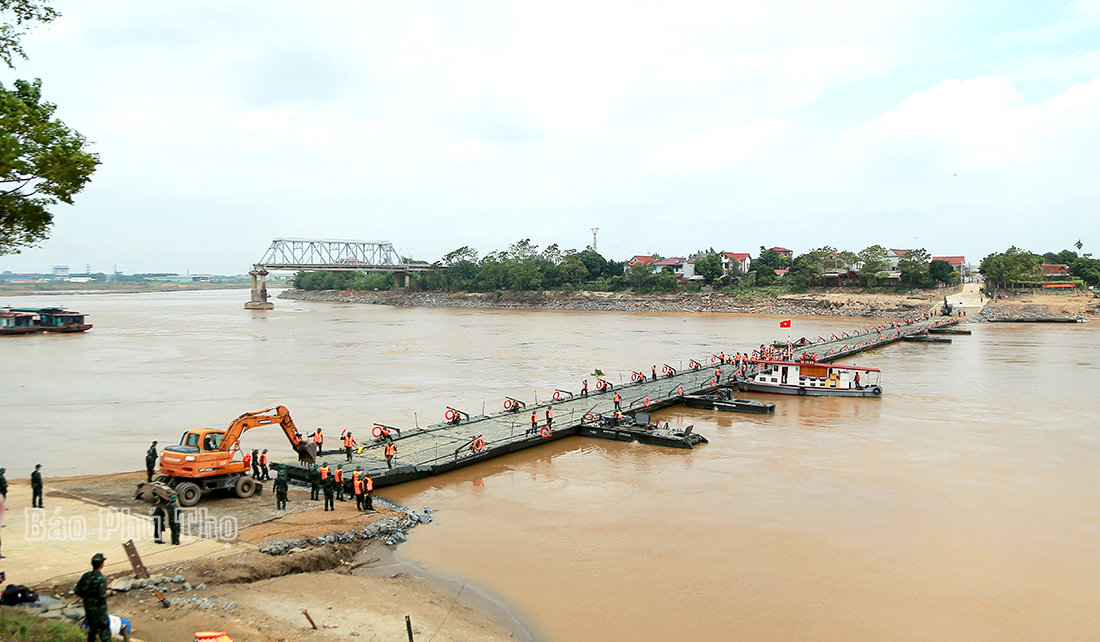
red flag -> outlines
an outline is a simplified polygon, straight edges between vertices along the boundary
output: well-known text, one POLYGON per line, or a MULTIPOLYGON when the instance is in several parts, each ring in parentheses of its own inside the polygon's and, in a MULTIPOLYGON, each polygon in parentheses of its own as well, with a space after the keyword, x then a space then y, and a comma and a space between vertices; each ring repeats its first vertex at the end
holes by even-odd
POLYGON ((790 328, 793 321, 789 320, 785 320, 780 322, 780 324, 779 324, 781 328, 790 328))

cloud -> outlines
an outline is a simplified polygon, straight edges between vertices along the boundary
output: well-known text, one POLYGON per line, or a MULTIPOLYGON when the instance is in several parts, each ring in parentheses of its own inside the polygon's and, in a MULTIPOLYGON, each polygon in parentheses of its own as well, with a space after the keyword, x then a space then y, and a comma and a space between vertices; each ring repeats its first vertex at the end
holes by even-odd
POLYGON ((788 124, 780 121, 756 120, 748 123, 728 125, 710 132, 696 132, 672 141, 651 153, 649 159, 651 169, 657 173, 680 174, 699 171, 710 172, 722 169, 732 163, 743 162, 761 150, 781 143, 788 129, 788 124))

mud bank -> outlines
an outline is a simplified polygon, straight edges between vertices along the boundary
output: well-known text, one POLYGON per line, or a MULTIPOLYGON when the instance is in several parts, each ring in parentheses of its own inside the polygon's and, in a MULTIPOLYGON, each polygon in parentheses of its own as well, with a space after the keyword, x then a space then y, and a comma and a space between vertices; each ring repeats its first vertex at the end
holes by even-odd
POLYGON ((570 294, 551 292, 450 293, 428 292, 400 294, 390 292, 322 291, 286 289, 277 298, 306 301, 370 304, 415 307, 438 307, 635 312, 728 313, 749 314, 812 315, 852 317, 899 318, 909 316, 915 311, 924 311, 935 305, 936 295, 895 295, 838 293, 746 296, 720 293, 659 295, 637 295, 629 293, 581 292, 570 294))

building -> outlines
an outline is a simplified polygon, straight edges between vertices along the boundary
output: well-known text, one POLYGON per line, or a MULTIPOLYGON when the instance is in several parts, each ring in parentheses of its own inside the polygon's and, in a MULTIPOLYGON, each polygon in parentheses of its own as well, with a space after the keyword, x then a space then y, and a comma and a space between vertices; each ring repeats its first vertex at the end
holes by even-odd
POLYGON ((789 249, 777 246, 778 247, 769 248, 779 254, 787 257, 793 259, 793 251, 789 249))
POLYGON ((661 261, 655 263, 655 270, 659 272, 663 271, 665 267, 671 267, 673 272, 680 280, 692 280, 695 276, 695 262, 675 257, 661 261))
POLYGON ((627 261, 627 265, 631 266, 635 265, 639 263, 644 263, 646 264, 653 265, 657 262, 653 256, 645 255, 636 255, 627 261))
POLYGON ((1044 278, 1049 279, 1063 277, 1069 277, 1073 275, 1066 264, 1042 264, 1038 267, 1042 270, 1044 278))
POLYGON ((746 274, 750 271, 751 258, 748 253, 720 252, 720 257, 724 275, 728 276, 732 268, 746 274))
POLYGON ((906 255, 911 250, 905 249, 891 249, 887 251, 888 267, 888 272, 899 272, 899 265, 900 259, 906 255))
POLYGON ((962 272, 964 267, 966 264, 964 256, 934 256, 931 261, 941 260, 947 262, 955 271, 962 272))

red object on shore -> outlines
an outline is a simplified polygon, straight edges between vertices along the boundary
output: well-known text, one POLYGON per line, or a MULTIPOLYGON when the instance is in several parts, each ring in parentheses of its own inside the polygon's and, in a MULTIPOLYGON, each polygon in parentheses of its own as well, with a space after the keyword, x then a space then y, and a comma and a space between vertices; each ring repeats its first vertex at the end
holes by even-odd
POLYGON ((789 320, 785 320, 780 322, 780 324, 779 324, 781 328, 790 328, 793 321, 789 320))

